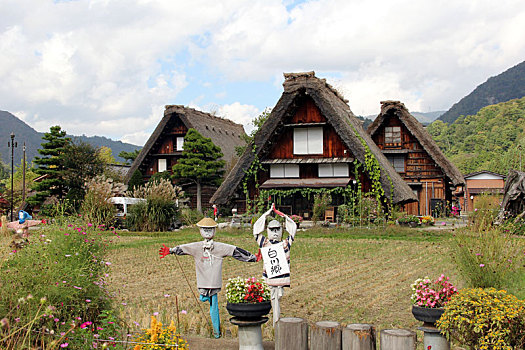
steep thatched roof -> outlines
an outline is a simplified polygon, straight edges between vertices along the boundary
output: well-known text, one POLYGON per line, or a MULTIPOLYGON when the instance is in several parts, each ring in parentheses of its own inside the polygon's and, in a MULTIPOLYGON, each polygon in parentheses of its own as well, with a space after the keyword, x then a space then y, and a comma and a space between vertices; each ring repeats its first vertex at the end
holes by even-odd
POLYGON ((165 108, 164 116, 129 169, 126 178, 126 182, 130 179, 132 175, 141 165, 149 155, 154 145, 158 143, 160 138, 164 132, 169 132, 166 127, 172 118, 179 118, 188 129, 192 128, 197 130, 203 136, 211 139, 214 144, 220 147, 223 154, 222 158, 228 163, 236 156, 235 147, 245 145, 244 137, 245 133, 243 126, 227 119, 219 117, 190 108, 179 105, 167 105, 165 108))
POLYGON ((434 161, 437 165, 451 181, 454 186, 464 185, 465 181, 463 176, 456 166, 447 159, 430 135, 419 121, 409 113, 408 109, 400 101, 382 101, 380 114, 368 128, 368 133, 373 137, 379 130, 381 125, 391 117, 398 117, 399 119, 409 131, 419 142, 424 149, 434 161))
POLYGON ((503 223, 505 219, 512 217, 516 217, 520 220, 523 220, 525 216, 525 172, 514 170, 510 170, 505 183, 504 192, 505 193, 502 201, 500 211, 495 221, 497 225, 503 223))
MULTIPOLYGON (((343 97, 323 79, 317 78, 314 72, 285 74, 284 91, 282 95, 267 120, 256 134, 254 140, 257 156, 262 160, 269 150, 268 141, 273 134, 281 132, 286 118, 293 115, 299 106, 299 102, 306 96, 310 96, 344 143, 361 163, 365 163, 366 150, 361 142, 362 138, 381 165, 381 175, 380 180, 387 197, 391 196, 392 181, 394 192, 392 196, 394 203, 403 203, 415 201, 415 196, 409 187, 395 171, 369 136, 363 129, 360 122, 356 119, 343 97)), ((223 204, 232 198, 236 190, 240 185, 246 171, 250 166, 255 158, 250 145, 226 179, 211 199, 211 203, 223 204)))

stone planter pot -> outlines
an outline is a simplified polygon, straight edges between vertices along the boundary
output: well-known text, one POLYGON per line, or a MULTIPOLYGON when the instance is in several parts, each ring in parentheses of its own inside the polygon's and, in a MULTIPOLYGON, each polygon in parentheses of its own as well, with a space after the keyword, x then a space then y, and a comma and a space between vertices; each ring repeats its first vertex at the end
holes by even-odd
POLYGON ((409 222, 408 225, 409 227, 414 228, 418 226, 418 223, 414 222, 409 222))
POLYGON ((426 308, 414 305, 412 307, 412 313, 415 318, 420 321, 431 324, 433 325, 441 316, 444 312, 444 308, 426 308))
POLYGON ((227 303, 226 308, 229 314, 239 319, 251 320, 258 319, 266 315, 270 312, 271 308, 271 301, 265 301, 260 303, 227 303))

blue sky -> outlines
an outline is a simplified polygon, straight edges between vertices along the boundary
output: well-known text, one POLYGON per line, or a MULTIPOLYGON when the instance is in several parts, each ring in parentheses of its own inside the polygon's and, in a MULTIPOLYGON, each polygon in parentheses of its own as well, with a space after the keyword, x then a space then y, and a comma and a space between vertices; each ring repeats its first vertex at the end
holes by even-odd
POLYGON ((80 0, 73 1, 33 0, 2 0, 0 6, 0 109, 9 111, 37 130, 44 131, 57 124, 71 134, 101 135, 142 146, 163 116, 164 105, 181 104, 229 118, 251 129, 250 121, 267 107, 275 105, 282 92, 283 72, 315 71, 318 77, 325 78, 346 97, 353 112, 358 115, 379 114, 380 101, 391 99, 400 100, 412 111, 446 110, 484 81, 525 60, 525 2, 516 0, 486 1, 457 0, 453 2, 398 0, 327 0, 305 1, 275 0, 195 0, 191 2, 176 0, 80 0))

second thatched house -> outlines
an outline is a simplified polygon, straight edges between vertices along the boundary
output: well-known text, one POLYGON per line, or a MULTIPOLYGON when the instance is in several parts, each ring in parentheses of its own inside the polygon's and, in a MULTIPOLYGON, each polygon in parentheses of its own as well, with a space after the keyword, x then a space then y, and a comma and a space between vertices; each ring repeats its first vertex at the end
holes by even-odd
POLYGON ((398 101, 383 101, 381 105, 381 112, 368 129, 369 134, 396 170, 412 189, 419 201, 405 206, 405 210, 410 214, 421 215, 441 214, 445 207, 455 200, 459 200, 459 196, 463 194, 464 178, 460 171, 449 161, 429 134, 418 120, 410 114, 404 104, 398 101))
POLYGON ((333 207, 344 203, 348 188, 354 193, 368 192, 381 192, 382 200, 404 203, 415 201, 416 197, 409 187, 395 171, 352 113, 346 101, 325 80, 317 78, 313 72, 307 73, 285 74, 284 92, 266 121, 255 136, 253 144, 249 145, 234 168, 211 199, 211 203, 222 204, 230 203, 243 213, 246 209, 246 199, 251 200, 269 195, 278 202, 280 209, 290 214, 311 217, 313 209, 313 198, 312 194, 323 189, 332 192, 333 207))
MULTIPOLYGON (((190 108, 178 105, 168 105, 165 109, 164 116, 129 169, 126 178, 126 183, 130 179, 134 172, 139 170, 146 182, 154 174, 166 171, 172 173, 172 167, 182 155, 185 135, 190 128, 197 130, 202 136, 210 138, 215 145, 220 147, 223 154, 223 158, 226 162, 226 171, 232 168, 237 159, 235 149, 236 147, 245 145, 244 137, 245 133, 243 126, 227 119, 219 117, 190 108)), ((196 208, 196 185, 191 182, 180 182, 179 184, 190 198, 190 208, 196 208)), ((217 188, 213 186, 202 186, 202 202, 207 203, 217 188)))

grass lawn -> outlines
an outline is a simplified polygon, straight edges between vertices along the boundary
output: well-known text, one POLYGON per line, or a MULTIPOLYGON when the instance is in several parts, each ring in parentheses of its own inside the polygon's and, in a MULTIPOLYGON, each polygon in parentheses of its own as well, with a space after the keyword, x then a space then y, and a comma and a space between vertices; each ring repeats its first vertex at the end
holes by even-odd
MULTIPOLYGON (((322 320, 338 321, 344 324, 355 323, 372 323, 378 330, 388 328, 406 328, 414 330, 420 325, 411 315, 410 284, 417 278, 427 276, 435 278, 444 273, 460 288, 463 284, 449 255, 450 232, 442 230, 430 231, 396 227, 372 229, 313 229, 298 232, 291 250, 291 288, 287 288, 282 299, 282 317, 303 317, 311 323, 322 320)), ((148 326, 150 315, 158 311, 161 321, 176 320, 176 296, 179 309, 180 327, 183 334, 208 334, 207 326, 208 304, 197 302, 192 293, 197 294, 193 257, 169 255, 160 261, 158 250, 163 243, 170 247, 202 239, 196 229, 186 229, 178 232, 160 233, 135 233, 121 232, 119 239, 114 240, 107 260, 112 263, 108 288, 115 296, 116 303, 121 306, 125 317, 130 324, 137 322, 142 327, 148 326)), ((244 263, 228 257, 223 265, 223 288, 228 278, 239 276, 245 277, 260 276, 262 271, 262 263, 244 263)), ((219 230, 214 240, 235 245, 255 253, 257 247, 250 230, 219 230)), ((220 292, 219 297, 222 326, 226 336, 236 336, 236 328, 229 323, 224 292, 220 292)), ((263 326, 264 339, 273 339, 273 330, 271 326, 263 326)))

